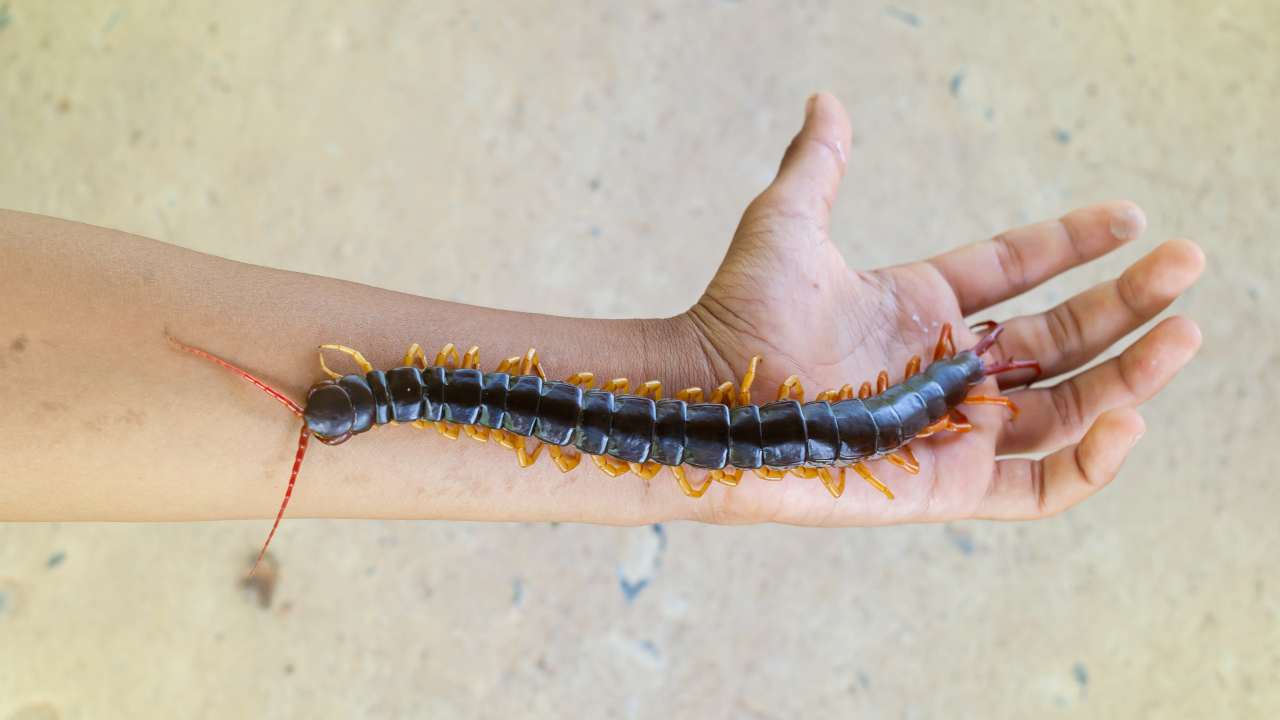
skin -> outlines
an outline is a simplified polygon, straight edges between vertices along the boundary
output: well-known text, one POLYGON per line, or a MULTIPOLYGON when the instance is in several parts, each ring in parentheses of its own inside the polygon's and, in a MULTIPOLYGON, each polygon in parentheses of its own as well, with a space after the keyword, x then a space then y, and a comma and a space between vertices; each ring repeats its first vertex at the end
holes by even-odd
MULTIPOLYGON (((799 374, 811 397, 819 390, 871 379, 886 367, 896 383, 909 356, 931 351, 941 323, 952 323, 961 349, 977 342, 964 319, 1138 238, 1146 225, 1142 211, 1127 201, 1099 204, 917 262, 870 271, 849 268, 829 237, 830 210, 846 168, 851 132, 848 116, 834 96, 811 97, 802 129, 789 147, 775 181, 749 205, 717 274, 696 306, 675 318, 604 321, 533 315, 454 304, 328 279, 239 264, 119 232, 16 212, 0 212, 0 370, 7 396, 0 410, 0 520, 177 520, 272 517, 280 505, 300 423, 264 394, 225 370, 171 347, 166 331, 244 367, 299 402, 319 375, 314 347, 336 341, 359 348, 379 368, 399 364, 407 343, 480 345, 484 368, 537 346, 551 378, 593 369, 599 378, 662 379, 669 397, 678 388, 736 380, 753 354, 765 356, 754 389, 755 402, 769 401, 784 377, 799 374)), ((313 441, 287 516, 643 523, 684 518, 721 523, 775 522, 835 526, 941 521, 961 518, 1028 519, 1049 516, 1084 500, 1110 482, 1146 426, 1134 408, 1158 393, 1193 356, 1201 340, 1194 322, 1168 317, 1112 359, 1081 372, 1081 367, 1163 310, 1199 277, 1205 257, 1189 240, 1171 240, 1156 247, 1118 277, 1041 314, 1013 318, 988 359, 1035 358, 1045 370, 1039 387, 1010 393, 1023 411, 1015 422, 998 406, 965 406, 976 429, 966 434, 943 434, 912 444, 922 470, 916 477, 881 461, 871 467, 898 495, 892 503, 851 473, 842 499, 833 499, 817 480, 765 481, 748 472, 736 489, 716 485, 700 501, 686 498, 666 471, 647 484, 631 475, 608 479, 590 464, 563 475, 545 456, 532 470, 518 470, 510 450, 406 428, 381 429, 333 449, 313 441), (1043 453, 1042 460, 1003 457, 1043 453)), ((1025 372, 987 380, 976 392, 992 396, 1027 382, 1025 372)))

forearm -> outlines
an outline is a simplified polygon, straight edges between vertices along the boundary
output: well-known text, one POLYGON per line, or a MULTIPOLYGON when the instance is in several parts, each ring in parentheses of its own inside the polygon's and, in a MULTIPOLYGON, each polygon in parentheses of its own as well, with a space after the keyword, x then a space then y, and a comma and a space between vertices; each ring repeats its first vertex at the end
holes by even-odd
MULTIPOLYGON (((710 381, 698 342, 681 319, 600 321, 501 311, 450 303, 329 279, 235 263, 119 232, 44 217, 0 211, 0 369, 7 395, 0 407, 0 520, 172 520, 267 517, 277 509, 294 452, 299 422, 271 399, 232 374, 173 348, 164 335, 210 350, 248 369, 299 402, 320 374, 314 348, 332 341, 358 348, 379 368, 398 364, 410 342, 420 342, 431 353, 446 342, 481 346, 486 368, 535 346, 552 378, 587 369, 603 376, 699 385, 710 381)), ((388 426, 335 448, 313 443, 289 509, 290 516, 532 520, 568 519, 612 523, 637 523, 682 516, 688 506, 674 483, 643 483, 632 477, 612 479, 587 468, 563 475, 546 459, 526 471, 517 468, 513 454, 494 443, 450 439, 406 426, 388 426)))

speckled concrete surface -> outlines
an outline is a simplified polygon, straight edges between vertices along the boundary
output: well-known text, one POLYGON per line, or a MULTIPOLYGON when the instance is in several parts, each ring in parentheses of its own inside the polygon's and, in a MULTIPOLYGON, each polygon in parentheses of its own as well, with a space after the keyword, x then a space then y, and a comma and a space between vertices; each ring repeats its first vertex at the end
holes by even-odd
POLYGON ((831 89, 847 103, 857 125, 851 167, 832 225, 846 256, 868 266, 911 258, 1104 198, 1131 197, 1148 210, 1149 238, 1006 309, 1034 310, 1116 272, 1164 236, 1195 237, 1210 254, 1207 276, 1176 309, 1201 321, 1206 344, 1199 359, 1148 411, 1150 431, 1114 486, 1070 514, 1035 524, 967 524, 842 531, 669 525, 643 529, 289 520, 276 546, 279 580, 268 607, 236 581, 265 530, 261 522, 172 525, 15 525, 0 527, 0 718, 299 717, 1111 717, 1262 718, 1280 715, 1280 495, 1273 430, 1280 368, 1279 247, 1280 6, 1269 2, 991 3, 518 3, 82 3, 0 2, 0 205, 127 230, 232 258, 480 304, 595 316, 657 315, 682 311, 712 274, 743 206, 769 178, 813 88, 831 89))

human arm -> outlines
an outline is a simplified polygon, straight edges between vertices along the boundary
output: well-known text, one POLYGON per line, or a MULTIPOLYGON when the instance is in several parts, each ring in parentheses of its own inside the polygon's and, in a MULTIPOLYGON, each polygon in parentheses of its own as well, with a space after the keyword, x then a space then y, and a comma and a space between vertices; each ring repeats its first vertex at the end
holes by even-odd
MULTIPOLYGON (((736 377, 752 354, 763 354, 757 398, 794 372, 814 390, 872 378, 883 367, 897 374, 907 358, 931 346, 938 323, 954 323, 962 347, 975 339, 963 330, 963 318, 1138 236, 1144 223, 1137 209, 1121 202, 1088 208, 926 261, 869 272, 850 269, 828 238, 829 207, 845 167, 849 131, 842 107, 823 95, 788 153, 778 178, 747 210, 724 263, 701 300, 689 312, 668 319, 601 321, 522 314, 454 304, 339 281, 239 264, 108 230, 18 213, 0 213, 0 290, 4 379, 11 395, 0 413, 0 444, 8 470, 0 486, 0 517, 7 519, 179 520, 270 516, 278 506, 296 438, 297 422, 250 385, 165 343, 165 332, 234 360, 298 400, 318 376, 314 347, 335 341, 361 349, 379 367, 398 363, 408 343, 479 345, 486 363, 538 346, 552 378, 587 369, 603 377, 662 380, 670 391, 736 377)), ((1141 419, 1125 408, 1101 419, 1081 446, 1073 446, 1106 410, 1135 406, 1157 392, 1189 359, 1200 339, 1193 323, 1172 318, 1108 364, 1049 388, 1014 394, 1025 413, 1013 423, 995 409, 974 409, 975 432, 918 442, 922 474, 912 479, 894 468, 878 469, 900 496, 893 502, 860 485, 835 500, 816 482, 793 478, 774 484, 748 476, 738 488, 717 487, 700 501, 684 497, 671 479, 606 478, 585 465, 564 476, 546 461, 521 472, 509 452, 466 440, 450 442, 436 433, 385 429, 336 448, 312 448, 289 515, 638 523, 678 518, 844 525, 982 517, 1037 517, 1074 504, 1109 480, 1141 428, 1141 419), (997 456, 1068 448, 1042 465, 997 456)), ((1113 285, 1087 292, 1051 313, 1014 320, 996 352, 1042 360, 1048 377, 1070 373, 1165 307, 1198 276, 1204 257, 1188 242, 1162 244, 1113 285)))

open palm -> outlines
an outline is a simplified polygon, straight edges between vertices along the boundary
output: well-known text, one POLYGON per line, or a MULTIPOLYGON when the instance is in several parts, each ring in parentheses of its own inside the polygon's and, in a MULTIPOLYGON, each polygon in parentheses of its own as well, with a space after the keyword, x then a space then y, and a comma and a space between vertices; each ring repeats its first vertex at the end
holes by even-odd
MULTIPOLYGON (((884 368, 899 383, 908 359, 919 354, 927 365, 943 324, 951 324, 960 349, 977 342, 964 319, 1139 236, 1146 222, 1139 208, 1120 201, 1088 207, 923 261, 871 271, 850 268, 829 238, 830 210, 846 166, 851 130, 847 115, 835 97, 823 94, 809 99, 804 126, 786 152, 776 180, 747 208, 725 259, 701 300, 683 316, 707 354, 712 371, 727 378, 742 372, 753 355, 764 356, 752 391, 756 402, 768 400, 787 376, 798 375, 810 399, 819 391, 872 380, 884 368)), ((987 357, 993 362, 1017 357, 1039 361, 1049 384, 1011 393, 1021 412, 1015 420, 1000 406, 965 406, 975 428, 970 433, 941 433, 911 444, 921 468, 915 476, 884 461, 868 465, 897 495, 893 502, 851 472, 843 497, 834 500, 819 481, 792 477, 774 484, 747 474, 738 488, 714 490, 696 504, 700 519, 721 522, 774 521, 815 525, 853 525, 979 517, 1005 519, 1042 517, 1072 506, 1108 483, 1145 427, 1134 407, 1156 394, 1193 355, 1201 339, 1196 325, 1185 318, 1168 318, 1111 360, 1074 375, 1070 374, 1165 308, 1199 276, 1204 262, 1200 249, 1187 240, 1174 240, 1160 245, 1117 278, 1078 295, 1043 314, 1014 318, 987 357), (998 457, 1049 452, 1043 460, 998 457)), ((988 379, 979 391, 992 396, 1027 383, 1033 377, 1025 370, 988 379)))

